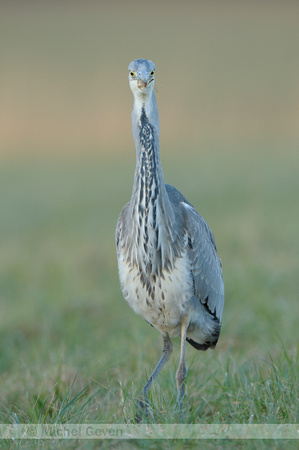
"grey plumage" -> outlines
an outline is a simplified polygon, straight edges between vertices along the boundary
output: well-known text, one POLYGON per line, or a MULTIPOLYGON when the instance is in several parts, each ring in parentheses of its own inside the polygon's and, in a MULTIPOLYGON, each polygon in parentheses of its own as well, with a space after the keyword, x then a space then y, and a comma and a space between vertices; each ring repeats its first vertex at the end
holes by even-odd
MULTIPOLYGON (((134 105, 132 115, 132 131, 135 142, 137 159, 132 196, 130 202, 125 205, 119 217, 116 230, 116 243, 120 283, 124 297, 136 313, 142 316, 162 334, 164 345, 161 359, 143 390, 143 398, 147 403, 147 394, 152 382, 170 356, 172 349, 170 337, 181 336, 181 352, 180 363, 176 376, 179 399, 180 404, 184 394, 184 380, 186 375, 185 358, 185 344, 186 340, 197 349, 204 350, 215 347, 220 331, 224 300, 224 290, 221 263, 218 257, 214 237, 206 222, 195 209, 177 189, 164 183, 159 152, 159 117, 154 88, 155 66, 151 61, 140 59, 129 64, 129 76, 130 86, 134 96, 134 105)), ((139 404, 144 404, 141 397, 139 404)))

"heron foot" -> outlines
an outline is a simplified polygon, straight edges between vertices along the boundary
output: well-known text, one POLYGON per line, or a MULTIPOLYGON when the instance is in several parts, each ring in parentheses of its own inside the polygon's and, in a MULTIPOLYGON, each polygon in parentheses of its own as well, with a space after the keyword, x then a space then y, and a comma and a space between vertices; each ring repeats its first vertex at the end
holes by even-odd
POLYGON ((178 393, 176 405, 178 409, 178 411, 180 415, 180 422, 184 424, 184 419, 183 408, 185 393, 185 383, 184 381, 186 377, 186 371, 184 370, 182 371, 178 371, 177 374, 176 378, 178 393))
POLYGON ((140 396, 137 400, 136 404, 137 408, 136 416, 135 417, 136 423, 141 423, 144 417, 148 418, 148 413, 149 405, 148 400, 144 398, 146 397, 140 396))
POLYGON ((184 403, 184 395, 185 397, 184 387, 182 387, 182 388, 178 393, 177 401, 176 404, 176 408, 179 415, 180 424, 181 423, 185 423, 185 419, 184 408, 183 409, 184 403))

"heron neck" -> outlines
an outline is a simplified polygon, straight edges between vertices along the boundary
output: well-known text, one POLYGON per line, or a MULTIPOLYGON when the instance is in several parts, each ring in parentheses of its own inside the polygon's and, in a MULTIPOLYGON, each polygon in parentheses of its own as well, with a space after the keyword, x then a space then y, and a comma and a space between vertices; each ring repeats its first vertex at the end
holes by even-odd
POLYGON ((159 124, 159 116, 157 104, 155 94, 152 90, 150 97, 143 94, 135 94, 133 111, 132 112, 132 133, 134 138, 138 160, 139 156, 144 150, 144 141, 141 137, 145 131, 150 131, 151 133, 148 138, 151 140, 154 147, 156 157, 160 160, 159 151, 159 135, 160 131, 159 124))
POLYGON ((174 262, 174 253, 171 244, 174 240, 173 236, 175 220, 174 213, 165 186, 159 152, 159 117, 154 91, 147 101, 142 102, 135 98, 134 107, 132 115, 132 129, 135 142, 137 159, 134 179, 134 183, 130 206, 130 229, 132 246, 130 247, 129 256, 130 260, 137 263, 148 274, 153 274, 167 267, 171 267, 174 262))
POLYGON ((132 131, 135 142, 136 152, 136 159, 137 157, 132 197, 134 197, 134 203, 144 197, 146 202, 146 197, 151 196, 151 197, 163 194, 165 189, 164 181, 160 158, 159 145, 159 115, 154 91, 150 97, 141 96, 134 99, 134 106, 132 114, 132 131))

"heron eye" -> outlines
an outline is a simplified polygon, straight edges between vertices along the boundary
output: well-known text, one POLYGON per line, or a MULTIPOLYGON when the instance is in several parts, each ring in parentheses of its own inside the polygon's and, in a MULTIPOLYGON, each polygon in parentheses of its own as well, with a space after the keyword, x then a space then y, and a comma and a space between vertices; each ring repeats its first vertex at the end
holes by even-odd
POLYGON ((136 73, 132 71, 130 71, 130 75, 131 77, 135 77, 136 75, 136 73))

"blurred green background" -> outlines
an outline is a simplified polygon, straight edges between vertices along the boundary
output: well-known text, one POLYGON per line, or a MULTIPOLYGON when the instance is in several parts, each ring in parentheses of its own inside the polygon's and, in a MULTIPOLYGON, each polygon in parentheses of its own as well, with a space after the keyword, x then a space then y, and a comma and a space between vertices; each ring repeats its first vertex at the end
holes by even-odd
MULTIPOLYGON (((291 1, 114 1, 70 2, 1 1, 0 12, 0 367, 2 405, 28 418, 28 409, 45 390, 45 398, 58 379, 72 380, 79 369, 84 384, 91 379, 101 386, 136 383, 139 389, 159 358, 161 347, 161 337, 128 307, 120 292, 114 244, 114 232, 118 214, 131 195, 135 162, 135 153, 131 130, 132 95, 128 86, 127 65, 136 58, 152 59, 156 65, 156 83, 161 129, 161 158, 166 181, 180 189, 205 218, 214 232, 224 271, 226 295, 222 333, 215 352, 197 353, 189 383, 201 376, 202 364, 209 368, 231 356, 237 363, 278 354, 281 344, 293 351, 298 335, 299 125, 299 3, 291 1)), ((176 342, 176 353, 167 377, 173 379, 179 346, 176 342)), ((196 353, 189 347, 188 362, 193 361, 196 353)))

